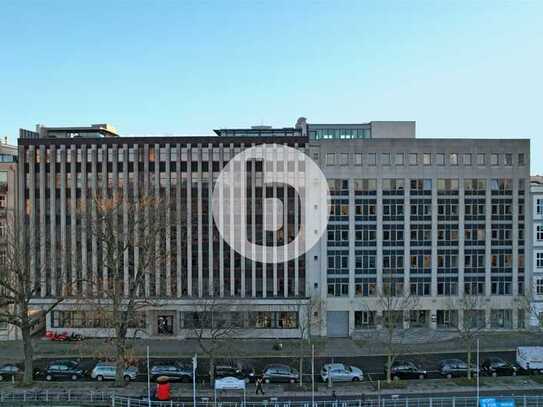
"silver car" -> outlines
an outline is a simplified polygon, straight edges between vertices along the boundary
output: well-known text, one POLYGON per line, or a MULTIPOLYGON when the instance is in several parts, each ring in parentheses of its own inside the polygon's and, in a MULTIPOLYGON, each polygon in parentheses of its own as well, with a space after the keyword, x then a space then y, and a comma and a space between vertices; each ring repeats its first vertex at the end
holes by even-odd
POLYGON ((340 363, 335 363, 331 364, 326 364, 322 366, 321 373, 321 379, 325 382, 329 381, 329 377, 332 382, 355 382, 363 380, 363 371, 356 367, 347 365, 340 363))
MULTIPOLYGON (((91 378, 98 381, 109 380, 115 380, 116 376, 116 366, 112 364, 106 363, 98 363, 94 368, 91 373, 91 378)), ((138 369, 135 367, 126 367, 124 374, 124 381, 132 381, 136 380, 138 373, 138 369)))

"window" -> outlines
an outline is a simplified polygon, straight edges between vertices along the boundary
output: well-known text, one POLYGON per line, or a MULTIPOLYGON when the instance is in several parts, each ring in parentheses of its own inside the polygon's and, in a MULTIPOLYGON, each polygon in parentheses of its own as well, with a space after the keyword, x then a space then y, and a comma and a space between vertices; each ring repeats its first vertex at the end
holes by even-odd
POLYGON ((466 166, 471 166, 472 164, 472 155, 469 153, 465 153, 467 154, 463 154, 463 164, 466 166))
POLYGON ((536 199, 536 214, 539 215, 543 215, 543 199, 536 199))
POLYGON ((445 329, 456 328, 458 325, 458 311, 454 310, 437 310, 437 329, 445 329))
POLYGON ((326 156, 326 165, 331 166, 335 165, 335 153, 327 153, 326 156))
POLYGON ((496 329, 512 329, 512 309, 498 309, 496 310, 491 310, 491 328, 496 329))
POLYGON ((368 165, 371 166, 376 166, 376 153, 368 153, 368 165))
POLYGON ((484 166, 486 164, 485 155, 480 153, 481 154, 477 154, 477 165, 480 166, 484 166))
POLYGON ((452 165, 458 165, 458 154, 454 153, 450 153, 449 156, 449 164, 452 165))
POLYGON ((494 153, 492 154, 491 155, 491 162, 490 162, 492 166, 498 166, 499 164, 499 154, 494 153))
POLYGON ((348 165, 348 153, 341 153, 339 156, 339 164, 342 165, 348 165))
POLYGON ((441 153, 437 154, 436 153, 435 160, 435 164, 441 166, 445 164, 445 155, 441 153))
POLYGON ((536 240, 539 241, 543 241, 543 225, 537 225, 536 228, 536 240))
POLYGON ((543 268, 543 252, 536 252, 536 267, 539 268, 543 268))
POLYGON ((354 156, 354 164, 358 166, 362 165, 362 154, 358 153, 355 153, 354 156))
POLYGON ((523 153, 519 153, 518 156, 518 165, 520 166, 524 166, 525 164, 525 154, 523 153))
POLYGON ((423 164, 426 165, 431 165, 431 154, 429 153, 424 153, 423 156, 423 164))
POLYGON ((390 153, 382 153, 381 156, 381 165, 385 166, 389 166, 390 164, 390 153))
POLYGON ((417 165, 418 163, 417 157, 417 153, 409 153, 408 155, 408 159, 409 165, 417 165))
POLYGON ((511 153, 506 153, 505 156, 505 166, 512 166, 512 161, 513 161, 511 153))
POLYGON ((374 311, 355 311, 355 329, 371 329, 375 328, 376 312, 374 311))
POLYGON ((536 294, 539 295, 543 295, 543 278, 537 278, 536 281, 536 285, 535 283, 536 289, 536 294))
POLYGON ((404 154, 402 153, 396 153, 395 158, 395 165, 399 166, 403 166, 404 164, 404 154))

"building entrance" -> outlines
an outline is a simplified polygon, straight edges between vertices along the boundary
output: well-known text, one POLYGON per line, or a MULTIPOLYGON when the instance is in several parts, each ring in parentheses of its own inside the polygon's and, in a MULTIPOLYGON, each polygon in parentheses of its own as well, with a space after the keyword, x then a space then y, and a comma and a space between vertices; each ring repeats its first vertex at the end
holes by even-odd
POLYGON ((159 335, 173 335, 173 316, 169 315, 160 315, 157 320, 158 332, 159 335))

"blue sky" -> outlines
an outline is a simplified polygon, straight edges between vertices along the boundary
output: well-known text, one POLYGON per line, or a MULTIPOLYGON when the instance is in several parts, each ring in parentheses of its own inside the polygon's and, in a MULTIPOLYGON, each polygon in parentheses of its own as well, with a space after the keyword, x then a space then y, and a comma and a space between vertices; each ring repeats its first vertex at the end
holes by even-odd
POLYGON ((212 128, 268 124, 276 126, 293 125, 298 116, 307 116, 310 122, 361 122, 373 120, 417 120, 418 137, 530 138, 532 142, 532 173, 543 173, 543 131, 541 127, 543 88, 543 1, 295 1, 28 1, 4 0, 0 4, 0 136, 8 136, 14 143, 19 127, 33 128, 36 123, 63 125, 111 122, 122 134, 209 133, 212 128))

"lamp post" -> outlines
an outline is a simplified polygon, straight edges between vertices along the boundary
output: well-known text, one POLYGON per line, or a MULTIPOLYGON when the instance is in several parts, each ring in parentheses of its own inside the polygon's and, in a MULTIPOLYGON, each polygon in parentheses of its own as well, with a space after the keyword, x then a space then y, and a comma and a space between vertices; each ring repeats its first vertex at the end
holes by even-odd
POLYGON ((315 370, 315 348, 313 343, 312 346, 312 407, 316 406, 315 405, 315 370))
POLYGON ((479 369, 480 347, 479 338, 477 338, 477 364, 476 368, 477 380, 477 386, 476 384, 477 390, 476 389, 477 395, 477 407, 479 407, 480 399, 480 383, 479 379, 480 373, 479 369))
POLYGON ((149 346, 147 346, 147 378, 148 390, 147 388, 148 394, 148 403, 149 407, 151 407, 151 395, 150 376, 150 353, 149 346))

